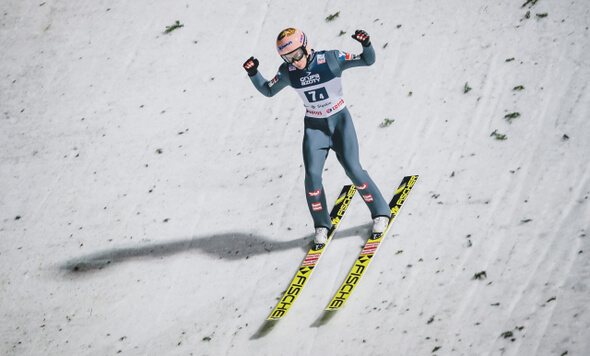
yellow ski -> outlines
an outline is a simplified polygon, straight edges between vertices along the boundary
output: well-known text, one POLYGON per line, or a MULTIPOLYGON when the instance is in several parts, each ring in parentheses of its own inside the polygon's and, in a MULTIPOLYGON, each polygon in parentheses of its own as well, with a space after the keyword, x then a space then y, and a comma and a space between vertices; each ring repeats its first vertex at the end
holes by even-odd
POLYGON ((328 233, 328 238, 325 245, 318 248, 312 246, 302 263, 296 274, 280 301, 266 320, 278 320, 284 317, 293 304, 310 277, 322 254, 325 250, 348 207, 356 191, 355 185, 346 185, 343 188, 330 214, 332 221, 332 226, 328 233))
POLYGON ((418 179, 418 175, 404 177, 394 196, 389 205, 391 214, 389 223, 383 234, 373 234, 364 247, 358 257, 356 262, 350 271, 348 275, 336 294, 331 301, 326 309, 328 311, 334 311, 342 308, 345 303, 365 272, 381 243, 399 212, 409 193, 418 179))

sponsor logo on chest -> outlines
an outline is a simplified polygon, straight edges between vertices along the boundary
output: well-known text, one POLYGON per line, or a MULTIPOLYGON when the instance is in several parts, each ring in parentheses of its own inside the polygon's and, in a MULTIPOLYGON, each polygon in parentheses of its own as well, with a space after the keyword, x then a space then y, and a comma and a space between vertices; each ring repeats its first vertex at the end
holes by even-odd
POLYGON ((319 83, 321 79, 319 74, 317 73, 307 72, 306 76, 300 78, 300 82, 302 86, 305 86, 319 83))

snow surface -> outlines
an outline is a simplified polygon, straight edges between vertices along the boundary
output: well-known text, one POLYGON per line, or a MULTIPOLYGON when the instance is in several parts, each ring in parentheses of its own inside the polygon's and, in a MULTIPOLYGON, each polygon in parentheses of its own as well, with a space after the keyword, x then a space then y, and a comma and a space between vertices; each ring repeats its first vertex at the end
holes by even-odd
MULTIPOLYGON (((272 1, 112 1, 5 0, 1 6, 0 155, 0 349, 4 355, 462 355, 590 355, 590 270, 589 255, 590 203, 590 3, 586 0, 519 0, 434 0, 349 2, 318 0, 312 4, 272 1), (281 62, 273 47, 277 32, 291 25, 306 31, 313 48, 360 52, 360 46, 349 37, 357 27, 368 31, 377 52, 377 64, 344 72, 345 95, 357 127, 363 164, 388 197, 404 175, 419 174, 420 179, 367 273, 343 309, 327 317, 323 312, 367 238, 370 216, 357 197, 314 275, 285 319, 269 325, 265 320, 293 276, 311 241, 312 225, 305 203, 300 145, 304 110, 296 93, 289 88, 270 100, 255 91, 241 65, 252 54, 261 59, 260 71, 270 79, 281 62), (182 27, 163 33, 178 20, 182 27)), ((348 180, 332 154, 323 177, 330 202, 348 180)))

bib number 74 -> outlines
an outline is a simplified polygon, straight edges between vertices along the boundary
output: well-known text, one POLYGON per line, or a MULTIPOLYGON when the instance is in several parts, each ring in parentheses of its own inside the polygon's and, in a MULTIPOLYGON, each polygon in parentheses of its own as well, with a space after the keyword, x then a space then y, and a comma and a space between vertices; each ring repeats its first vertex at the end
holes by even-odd
POLYGON ((320 88, 304 92, 308 101, 311 103, 328 99, 329 97, 325 88, 323 87, 320 88))

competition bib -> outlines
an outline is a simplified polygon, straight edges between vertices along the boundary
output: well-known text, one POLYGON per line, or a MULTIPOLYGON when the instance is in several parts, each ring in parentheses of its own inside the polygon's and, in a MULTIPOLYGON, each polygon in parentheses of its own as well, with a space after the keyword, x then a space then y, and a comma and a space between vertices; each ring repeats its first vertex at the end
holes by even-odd
POLYGON ((325 52, 318 52, 308 70, 299 70, 290 64, 289 71, 292 86, 299 94, 303 101, 306 111, 306 117, 323 118, 328 117, 342 110, 345 106, 341 81, 341 77, 336 77, 330 70, 327 64, 325 52))

